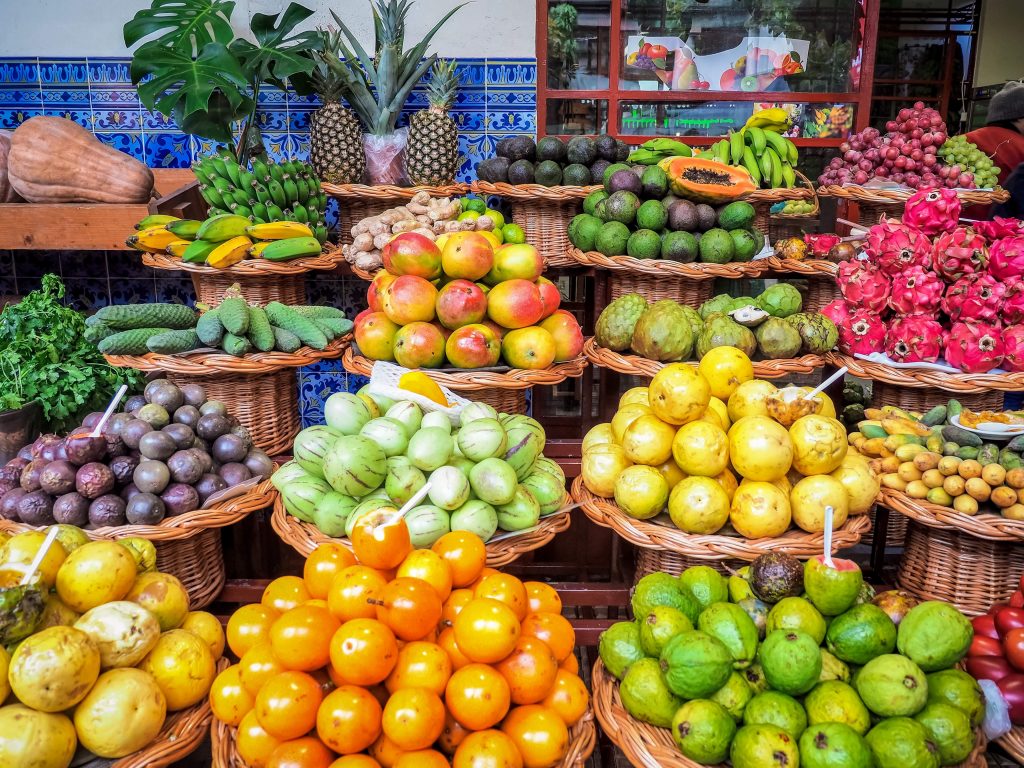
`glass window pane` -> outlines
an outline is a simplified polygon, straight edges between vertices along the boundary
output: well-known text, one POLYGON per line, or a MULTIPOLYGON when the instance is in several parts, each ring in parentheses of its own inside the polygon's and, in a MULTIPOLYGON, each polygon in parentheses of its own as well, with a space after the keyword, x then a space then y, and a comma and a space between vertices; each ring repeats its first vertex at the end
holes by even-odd
POLYGON ((547 52, 547 85, 548 89, 577 90, 607 89, 609 85, 610 4, 608 0, 593 2, 585 0, 574 0, 570 2, 550 2, 548 7, 547 52))
POLYGON ((767 92, 849 92, 853 85, 851 77, 859 67, 859 45, 856 40, 858 0, 622 0, 620 89, 656 91, 673 90, 767 92))
POLYGON ((548 99, 545 135, 583 134, 587 135, 598 134, 607 132, 607 122, 608 102, 604 100, 578 99, 548 99))
POLYGON ((786 135, 796 137, 819 138, 843 138, 852 130, 855 113, 853 104, 803 103, 770 103, 723 101, 693 102, 654 102, 632 101, 620 102, 619 129, 621 134, 638 136, 719 137, 743 126, 754 111, 774 107, 784 107, 790 114, 794 125, 786 135))

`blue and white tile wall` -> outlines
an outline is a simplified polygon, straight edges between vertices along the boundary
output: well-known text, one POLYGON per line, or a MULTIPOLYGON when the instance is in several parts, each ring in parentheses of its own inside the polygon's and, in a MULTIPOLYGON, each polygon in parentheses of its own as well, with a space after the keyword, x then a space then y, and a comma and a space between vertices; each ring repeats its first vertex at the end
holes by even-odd
MULTIPOLYGON (((12 129, 36 114, 67 117, 94 132, 100 140, 157 168, 187 167, 195 157, 212 151, 210 143, 183 134, 172 121, 143 107, 129 78, 129 58, 0 58, 0 129, 12 129)), ((0 251, 0 295, 24 295, 38 286, 44 273, 60 273, 67 288, 67 301, 78 309, 89 310, 112 303, 157 301, 188 302, 195 298, 188 276, 146 269, 131 252, 78 252, 0 251)), ((452 115, 460 129, 460 146, 463 162, 457 180, 472 181, 477 162, 493 155, 497 141, 512 134, 535 134, 537 125, 536 62, 532 59, 460 59, 461 86, 452 115)), ((260 92, 259 123, 270 155, 309 158, 309 119, 319 102, 291 92, 269 89, 260 92)), ((366 380, 346 374, 338 361, 326 361, 299 371, 303 424, 318 422, 322 417, 323 399, 333 391, 359 388, 366 380)), ((335 304, 353 316, 365 303, 365 284, 356 279, 318 275, 307 282, 310 302, 335 304)), ((407 114, 426 107, 426 90, 420 85, 407 103, 407 114)))

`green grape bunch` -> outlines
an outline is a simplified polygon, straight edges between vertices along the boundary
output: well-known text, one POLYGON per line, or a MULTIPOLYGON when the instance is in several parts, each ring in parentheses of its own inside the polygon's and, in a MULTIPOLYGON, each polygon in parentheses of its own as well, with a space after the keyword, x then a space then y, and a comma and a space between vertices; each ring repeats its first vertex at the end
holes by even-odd
POLYGON ((993 163, 992 159, 985 154, 974 144, 968 141, 964 135, 957 135, 947 139, 939 149, 938 156, 947 171, 948 178, 957 179, 957 185, 963 188, 971 188, 975 187, 984 189, 996 186, 1001 169, 993 163))

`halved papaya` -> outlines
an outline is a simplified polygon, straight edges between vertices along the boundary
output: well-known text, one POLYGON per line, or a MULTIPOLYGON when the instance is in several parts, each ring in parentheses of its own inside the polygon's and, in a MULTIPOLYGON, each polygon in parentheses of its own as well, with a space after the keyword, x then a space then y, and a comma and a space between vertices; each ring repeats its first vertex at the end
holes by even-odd
POLYGON ((735 200, 753 191, 757 188, 750 175, 744 168, 729 166, 716 161, 690 157, 674 156, 660 161, 659 166, 667 173, 673 192, 677 195, 698 202, 717 204, 735 200))

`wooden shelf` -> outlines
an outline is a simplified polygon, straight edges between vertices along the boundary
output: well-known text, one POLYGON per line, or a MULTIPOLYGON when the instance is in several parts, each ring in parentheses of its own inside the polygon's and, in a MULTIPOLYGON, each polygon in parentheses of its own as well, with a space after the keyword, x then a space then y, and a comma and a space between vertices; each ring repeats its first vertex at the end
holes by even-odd
MULTIPOLYGON (((46 204, 22 203, 0 204, 0 249, 25 250, 126 250, 125 239, 133 230, 134 224, 152 211, 156 199, 148 204, 46 204)), ((153 169, 158 196, 165 196, 195 181, 192 171, 187 169, 153 169)))

